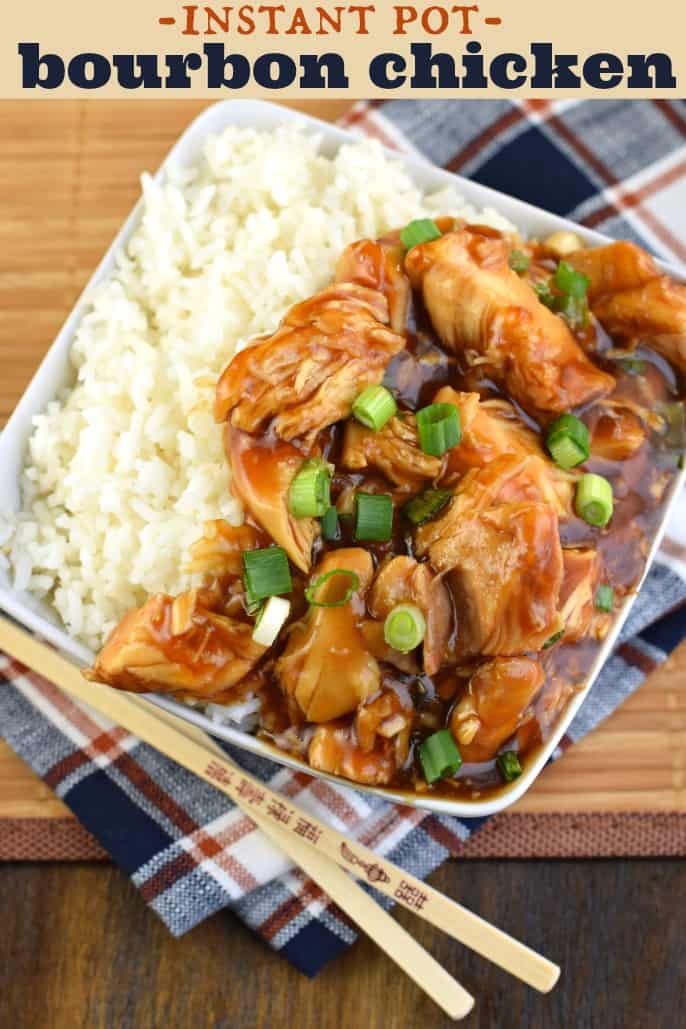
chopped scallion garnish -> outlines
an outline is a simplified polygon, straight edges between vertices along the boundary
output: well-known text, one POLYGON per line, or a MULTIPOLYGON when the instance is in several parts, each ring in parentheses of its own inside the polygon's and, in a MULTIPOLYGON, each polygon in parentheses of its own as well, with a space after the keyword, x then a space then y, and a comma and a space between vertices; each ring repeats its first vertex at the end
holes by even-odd
POLYGON ((427 489, 422 493, 408 501, 402 508, 403 513, 413 525, 419 526, 434 517, 443 510, 450 501, 453 495, 449 490, 437 489, 427 489))
POLYGON ((339 523, 338 512, 334 506, 330 506, 321 518, 321 534, 323 538, 328 541, 338 541, 341 537, 341 531, 339 523))
POLYGON ((519 275, 523 275, 528 270, 530 263, 530 258, 526 253, 515 248, 510 254, 508 263, 510 268, 519 275))
POLYGON ((309 517, 321 517, 331 505, 330 494, 330 466, 322 460, 314 458, 305 461, 291 482, 289 490, 288 499, 290 513, 297 519, 309 517))
POLYGON ((657 411, 663 421, 665 428, 663 439, 665 444, 670 448, 678 450, 686 450, 686 404, 678 400, 657 405, 657 411))
POLYGON ((638 358, 625 358, 618 361, 622 369, 629 374, 637 376, 641 376, 645 374, 647 367, 647 363, 644 359, 638 358))
POLYGON ((250 606, 268 597, 292 592, 292 582, 286 551, 276 545, 266 548, 243 552, 244 579, 247 601, 250 606))
POLYGON ((555 300, 555 295, 553 294, 547 281, 538 281, 533 283, 533 288, 537 295, 540 302, 552 310, 555 300))
POLYGON ((399 604, 387 616, 384 623, 384 638, 387 644, 392 648, 403 653, 408 653, 418 647, 423 641, 426 630, 426 623, 423 613, 416 605, 408 604, 399 604))
POLYGON ((567 262, 563 260, 559 262, 555 273, 554 280, 555 284, 560 291, 568 296, 580 299, 586 297, 588 285, 590 281, 587 276, 577 271, 567 262))
POLYGON ((461 425, 459 411, 456 405, 448 403, 430 404, 416 413, 416 421, 421 449, 424 453, 436 457, 440 457, 459 443, 461 438, 461 425))
POLYGON ((370 385, 357 397, 352 406, 352 412, 355 418, 364 426, 378 432, 396 413, 397 407, 394 397, 389 390, 380 385, 370 385))
POLYGON ((433 734, 421 743, 419 750, 419 757, 427 783, 431 784, 441 779, 455 775, 462 764, 461 754, 449 730, 443 729, 433 734))
POLYGON ((575 499, 575 506, 577 514, 592 526, 603 528, 610 520, 613 513, 613 492, 611 483, 603 477, 597 474, 587 473, 578 481, 575 499))
POLYGON ((290 601, 278 596, 270 596, 260 611, 256 619, 252 637, 255 642, 268 648, 275 642, 281 629, 288 618, 290 611, 290 601))
POLYGON ((305 597, 311 606, 327 608, 341 607, 348 603, 354 593, 359 587, 360 583, 358 575, 353 571, 345 569, 333 569, 314 580, 305 590, 305 597), (346 580, 348 584, 341 593, 346 580))
POLYGON ((587 427, 580 419, 570 414, 562 414, 551 425, 546 436, 546 446, 557 465, 564 469, 569 469, 585 461, 589 455, 589 432, 587 427))
POLYGON ((517 753, 513 751, 507 751, 497 755, 496 762, 499 770, 504 780, 508 782, 513 781, 522 774, 522 768, 517 753))
POLYGON ((579 330, 584 328, 588 322, 588 304, 585 296, 579 297, 565 294, 565 295, 555 297, 553 303, 553 310, 564 318, 572 330, 579 330))
POLYGON ((430 242, 441 237, 442 234, 438 227, 432 219, 418 219, 414 220, 404 227, 400 234, 401 241, 406 250, 410 250, 415 246, 424 243, 430 242))
POLYGON ((386 542, 391 538, 393 523, 393 504, 391 496, 386 494, 373 494, 358 492, 355 498, 355 519, 354 538, 358 541, 367 541, 386 542))
POLYGON ((548 649, 561 640, 564 634, 564 630, 560 630, 548 639, 543 645, 542 649, 548 649))
POLYGON ((596 609, 606 612, 611 612, 613 608, 614 598, 614 592, 612 586, 606 584, 602 584, 597 589, 595 595, 594 602, 596 609))

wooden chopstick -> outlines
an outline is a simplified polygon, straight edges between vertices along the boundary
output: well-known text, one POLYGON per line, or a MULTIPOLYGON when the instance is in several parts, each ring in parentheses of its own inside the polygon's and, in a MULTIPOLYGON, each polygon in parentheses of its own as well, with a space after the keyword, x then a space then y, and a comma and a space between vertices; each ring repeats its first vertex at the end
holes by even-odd
MULTIPOLYGON (((338 865, 298 838, 260 815, 243 803, 238 804, 263 833, 332 898, 369 937, 452 1018, 457 1020, 467 1016, 474 1004, 474 998, 401 926, 385 911, 338 865)), ((134 705, 145 709, 224 760, 229 759, 216 742, 202 730, 164 709, 157 707, 141 696, 129 695, 128 699, 134 705)))
POLYGON ((149 711, 129 704, 126 694, 84 679, 78 668, 23 631, 0 618, 0 648, 80 700, 102 713, 224 792, 245 809, 263 816, 324 854, 402 905, 541 992, 549 992, 561 974, 558 966, 384 858, 314 818, 303 810, 269 790, 264 784, 232 766, 226 759, 212 754, 149 711))
MULTIPOLYGON (((296 836, 256 811, 241 797, 234 797, 236 803, 280 849, 333 899, 344 912, 438 1005, 454 1020, 462 1019, 473 1009, 474 999, 431 955, 337 864, 296 836)), ((79 669, 0 617, 0 649, 47 678, 66 692, 143 738, 138 731, 138 718, 142 714, 158 723, 164 722, 176 733, 202 746, 207 757, 215 756, 235 768, 215 741, 194 725, 134 694, 117 694, 117 713, 102 701, 103 694, 116 693, 97 684, 97 696, 91 695, 79 669), (55 663, 46 664, 45 657, 57 658, 55 663)), ((148 737, 147 741, 155 746, 155 740, 148 737)))

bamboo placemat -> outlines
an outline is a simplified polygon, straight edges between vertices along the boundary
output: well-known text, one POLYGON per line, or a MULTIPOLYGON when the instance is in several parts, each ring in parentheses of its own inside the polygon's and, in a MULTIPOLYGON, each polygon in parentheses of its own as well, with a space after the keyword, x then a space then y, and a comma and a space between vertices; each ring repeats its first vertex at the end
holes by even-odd
MULTIPOLYGON (((92 271, 136 199, 140 171, 156 167, 183 128, 207 105, 203 102, 140 101, 34 102, 1 102, 0 108, 0 424, 4 423, 92 271)), ((570 856, 686 853, 686 643, 604 724, 544 773, 512 812, 497 817, 468 844, 465 856, 570 856)), ((0 740, 0 859, 103 858, 103 853, 44 784, 0 740)), ((345 111, 346 101, 314 102, 296 105, 319 117, 335 118, 345 111)))

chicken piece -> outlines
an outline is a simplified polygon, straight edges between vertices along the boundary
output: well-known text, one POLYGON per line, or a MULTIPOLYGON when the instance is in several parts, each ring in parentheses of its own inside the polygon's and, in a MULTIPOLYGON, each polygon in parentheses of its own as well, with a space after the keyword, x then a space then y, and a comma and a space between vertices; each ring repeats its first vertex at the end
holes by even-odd
POLYGON ((502 745, 516 731, 524 718, 527 709, 542 687, 545 677, 543 669, 538 662, 529 657, 498 657, 480 666, 470 679, 466 693, 455 706, 450 717, 449 728, 458 745, 463 761, 467 763, 478 763, 493 759, 502 745))
POLYGON ((611 336, 633 344, 645 340, 682 373, 686 373, 686 288, 663 273, 651 255, 635 244, 628 242, 617 242, 608 245, 571 254, 567 259, 570 264, 589 278, 588 297, 593 313, 611 336))
POLYGON ((580 249, 566 256, 565 261, 589 279, 587 295, 590 304, 602 295, 640 287, 661 274, 653 258, 639 246, 629 241, 618 241, 604 246, 580 249))
POLYGON ((535 476, 548 483, 540 494, 554 505, 559 515, 564 516, 571 512, 573 487, 568 475, 560 470, 547 459, 534 432, 525 425, 508 402, 500 399, 480 401, 478 393, 462 393, 445 386, 434 397, 433 403, 452 403, 459 408, 463 433, 461 442, 446 455, 445 465, 439 484, 443 487, 453 487, 468 470, 475 468, 485 468, 501 456, 508 455, 522 459, 529 457, 537 458, 531 463, 535 476))
POLYGON ((360 623, 359 627, 364 640, 366 649, 377 661, 386 663, 409 675, 419 675, 420 667, 415 654, 411 652, 406 654, 393 649, 386 643, 384 633, 384 626, 382 622, 370 618, 360 623))
MULTIPOLYGON (((276 664, 276 672, 285 693, 294 698, 308 721, 318 723, 327 722, 352 712, 380 688, 380 672, 378 663, 366 648, 359 624, 365 619, 364 596, 373 576, 373 563, 370 554, 360 548, 334 550, 325 556, 314 572, 315 579, 335 569, 343 569, 356 573, 360 586, 349 602, 337 607, 311 606, 304 619, 292 628, 284 653, 276 664)), ((338 598, 340 590, 350 586, 348 577, 334 577, 321 587, 318 599, 329 602, 338 598)))
POLYGON ((590 450, 593 457, 614 461, 623 461, 633 456, 646 440, 646 430, 642 421, 634 411, 622 406, 620 402, 610 401, 597 405, 592 414, 589 422, 590 436, 590 450))
POLYGON ((523 456, 530 454, 543 455, 536 435, 521 422, 512 406, 505 401, 481 401, 478 393, 459 392, 447 386, 440 389, 433 398, 433 404, 447 403, 455 405, 459 409, 462 431, 462 437, 459 445, 448 452, 445 467, 441 477, 441 485, 452 487, 468 469, 483 467, 503 454, 523 456))
POLYGON ((253 625, 222 614, 222 596, 219 590, 193 589, 176 597, 160 594, 151 597, 143 607, 129 612, 111 635, 88 674, 89 678, 132 692, 162 692, 209 700, 238 683, 248 674, 267 649, 252 640, 253 625))
POLYGON ((310 570, 312 545, 319 530, 317 521, 312 518, 296 518, 290 513, 288 498, 290 484, 305 460, 301 452, 285 441, 273 443, 266 439, 257 439, 227 424, 225 431, 225 448, 232 473, 232 486, 236 494, 254 519, 276 543, 283 547, 294 564, 306 574, 310 570))
POLYGON ((536 458, 517 459, 506 454, 486 468, 467 472, 444 514, 420 527, 415 538, 417 555, 428 555, 432 568, 445 575, 454 595, 458 622, 456 649, 458 659, 478 654, 511 655, 539 649, 563 626, 557 610, 563 567, 556 510, 542 498, 547 484, 544 476, 530 475, 541 462, 536 458))
POLYGON ((426 623, 426 631, 423 647, 423 658, 424 670, 427 675, 433 675, 440 669, 449 641, 453 622, 450 595, 442 581, 432 573, 427 564, 421 564, 408 556, 396 556, 385 563, 379 570, 369 594, 368 607, 373 618, 383 621, 396 605, 408 603, 416 605, 424 615, 426 623))
POLYGON ((259 548, 263 543, 262 535, 257 529, 246 523, 236 527, 222 519, 216 519, 205 523, 202 537, 191 546, 191 559, 186 566, 185 570, 190 573, 201 573, 218 577, 241 577, 243 572, 242 556, 243 552, 259 548))
POLYGON ((408 757, 413 707, 403 702, 393 690, 385 690, 371 702, 360 707, 353 726, 335 723, 317 726, 307 751, 310 767, 368 785, 387 785, 408 757))
POLYGON ((405 267, 414 288, 420 289, 434 327, 445 346, 454 351, 472 352, 486 359, 494 375, 525 410, 535 415, 560 413, 609 393, 614 386, 614 378, 596 367, 583 352, 564 321, 540 303, 532 287, 509 267, 510 244, 505 238, 482 234, 473 226, 412 248, 407 254, 405 267))
POLYGON ((341 459, 342 466, 351 470, 361 470, 371 466, 381 472, 402 491, 415 492, 421 490, 425 482, 434 480, 440 475, 443 464, 441 459, 425 454, 419 446, 415 417, 407 412, 390 419, 380 431, 375 432, 352 420, 346 423, 341 459))
POLYGON ((336 272, 336 281, 352 283, 376 290, 383 294, 388 302, 391 330, 402 335, 406 330, 411 300, 411 293, 409 281, 403 270, 405 250, 399 239, 383 239, 378 241, 363 239, 349 245, 343 252, 338 262, 336 272))
POLYGON ((633 344, 643 341, 659 353, 682 374, 686 374, 686 287, 676 283, 669 276, 663 275, 638 288, 601 296, 592 305, 593 312, 609 334, 633 344))
POLYGON ((308 300, 291 308, 273 335, 239 352, 223 372, 217 385, 215 415, 218 422, 229 420, 234 427, 253 433, 264 430, 272 420, 275 433, 284 440, 299 438, 311 441, 320 430, 350 414, 353 401, 366 385, 379 383, 389 362, 405 345, 405 339, 388 329, 388 304, 382 293, 351 283, 341 283, 329 287, 308 300))
POLYGON ((597 632, 601 629, 599 624, 608 622, 607 615, 603 616, 595 607, 595 596, 602 572, 602 564, 599 554, 593 549, 568 549, 563 551, 564 573, 559 597, 560 613, 564 626, 564 643, 576 642, 588 635, 598 638, 597 632))

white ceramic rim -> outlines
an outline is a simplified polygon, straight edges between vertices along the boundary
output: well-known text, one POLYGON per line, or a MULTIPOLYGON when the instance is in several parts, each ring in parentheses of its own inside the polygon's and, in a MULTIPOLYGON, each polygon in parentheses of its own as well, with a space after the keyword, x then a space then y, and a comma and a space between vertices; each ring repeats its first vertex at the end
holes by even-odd
MULTIPOLYGON (((518 779, 488 800, 452 800, 359 785, 315 770, 259 738, 215 722, 193 708, 163 696, 150 696, 151 700, 224 741, 278 763, 352 789, 373 793, 404 805, 460 817, 481 817, 499 812, 519 799, 537 778, 588 695, 602 665, 610 653, 631 608, 635 596, 627 598, 593 664, 587 686, 574 696, 562 715, 553 734, 518 779)), ((92 276, 82 294, 44 358, 0 436, 0 510, 17 510, 20 502, 20 476, 33 415, 44 409, 68 377, 67 355, 79 323, 88 305, 88 293, 112 272, 116 255, 126 244, 138 222, 143 204, 139 200, 92 276)), ((234 124, 268 131, 285 124, 298 124, 321 137, 323 153, 333 153, 343 144, 359 138, 355 134, 290 109, 258 100, 226 100, 209 107, 188 126, 168 155, 154 178, 160 179, 168 166, 190 164, 198 157, 204 138, 234 124)), ((543 236, 561 228, 577 232, 587 243, 597 245, 611 241, 607 237, 496 191, 439 169, 420 157, 386 150, 387 154, 401 163, 422 190, 433 190, 452 184, 466 201, 478 207, 493 207, 515 224, 526 236, 543 236)), ((25 627, 38 634, 79 663, 88 664, 94 656, 88 649, 69 636, 50 606, 12 588, 7 575, 0 572, 0 607, 25 627)), ((686 480, 686 469, 682 470, 672 485, 663 518, 651 546, 644 577, 652 563, 679 493, 686 480)), ((686 268, 660 261, 665 270, 681 281, 686 281, 686 268)))

